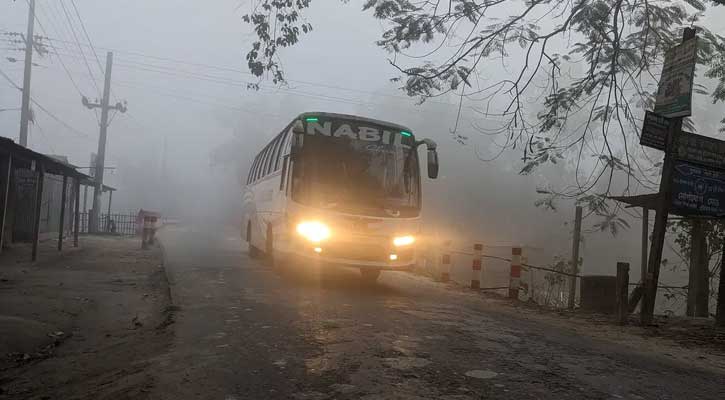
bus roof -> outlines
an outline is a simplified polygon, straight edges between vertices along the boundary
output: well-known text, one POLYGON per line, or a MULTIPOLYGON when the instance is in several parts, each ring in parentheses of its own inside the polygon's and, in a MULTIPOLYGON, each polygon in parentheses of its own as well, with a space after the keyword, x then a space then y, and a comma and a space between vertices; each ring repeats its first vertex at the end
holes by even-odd
POLYGON ((357 121, 371 123, 373 124, 387 126, 401 130, 401 131, 412 132, 410 129, 402 125, 386 121, 353 115, 347 114, 343 114, 323 112, 304 112, 296 118, 299 119, 310 117, 320 117, 337 118, 357 121))

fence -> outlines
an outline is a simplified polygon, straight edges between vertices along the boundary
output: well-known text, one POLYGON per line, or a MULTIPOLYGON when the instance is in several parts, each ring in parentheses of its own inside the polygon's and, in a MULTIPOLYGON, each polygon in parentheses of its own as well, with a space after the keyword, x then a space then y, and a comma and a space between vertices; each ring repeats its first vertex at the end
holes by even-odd
MULTIPOLYGON (((101 214, 101 231, 105 233, 109 233, 127 236, 133 236, 137 234, 137 216, 134 214, 101 214)), ((85 212, 86 213, 80 213, 80 225, 79 229, 80 233, 89 233, 89 213, 85 212)))
POLYGON ((439 248, 432 248, 420 255, 421 259, 419 264, 425 273, 437 279, 447 277, 452 281, 467 286, 473 282, 472 271, 473 266, 473 275, 480 277, 480 290, 498 293, 505 296, 510 294, 512 282, 517 282, 518 289, 511 293, 517 293, 520 300, 535 302, 539 304, 557 308, 566 308, 568 303, 569 277, 581 277, 562 270, 542 266, 550 263, 541 249, 524 246, 518 256, 512 254, 512 246, 483 246, 480 269, 476 269, 474 246, 470 251, 444 246, 439 248), (442 260, 447 260, 448 264, 441 265, 442 260), (517 276, 512 279, 513 270, 517 276))
MULTIPOLYGON (((512 256, 512 247, 496 246, 484 246, 484 250, 480 256, 480 269, 473 272, 473 277, 479 277, 478 290, 493 292, 507 296, 512 288, 511 278, 514 264, 520 263, 519 284, 518 289, 512 292, 518 294, 518 300, 531 301, 544 306, 563 309, 568 307, 570 278, 575 278, 578 290, 575 305, 579 307, 580 284, 583 274, 573 274, 565 270, 570 267, 566 261, 555 259, 552 267, 544 267, 540 265, 552 265, 551 260, 542 255, 536 255, 536 249, 524 247, 519 261, 512 256)), ((427 247, 426 251, 419 254, 418 271, 445 282, 449 280, 465 286, 470 286, 475 278, 472 278, 472 267, 477 264, 474 260, 477 256, 472 245, 470 251, 453 248, 449 245, 427 247)), ((658 285, 658 292, 664 292, 664 300, 669 301, 672 294, 686 292, 687 286, 658 285)), ((640 290, 641 283, 628 283, 629 288, 640 290)), ((668 312, 669 306, 663 306, 661 312, 668 312)))

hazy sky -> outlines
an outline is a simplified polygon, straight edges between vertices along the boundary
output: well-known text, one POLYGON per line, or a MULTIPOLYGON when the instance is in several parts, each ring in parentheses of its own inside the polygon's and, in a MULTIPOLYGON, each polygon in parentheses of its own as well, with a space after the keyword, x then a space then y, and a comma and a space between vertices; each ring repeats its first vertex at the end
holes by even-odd
MULTIPOLYGON (((113 101, 128 101, 128 114, 115 116, 109 129, 107 165, 125 169, 108 176, 106 182, 119 187, 118 208, 138 208, 158 197, 155 181, 172 180, 184 188, 178 198, 201 207, 216 207, 213 194, 222 190, 232 204, 240 189, 231 178, 210 167, 210 152, 221 146, 237 146, 241 159, 246 159, 299 112, 313 110, 360 114, 389 120, 411 127, 420 137, 434 137, 440 144, 442 179, 427 185, 426 209, 440 211, 456 198, 457 208, 449 213, 451 227, 480 235, 490 242, 554 246, 567 252, 569 229, 563 225, 574 213, 569 207, 554 215, 533 207, 536 186, 544 179, 563 175, 554 168, 529 178, 516 175, 521 166, 520 154, 513 153, 494 163, 482 163, 475 153, 489 154, 490 139, 471 134, 469 124, 461 125, 462 132, 474 138, 469 146, 458 145, 448 131, 456 120, 454 100, 443 98, 419 108, 387 80, 396 74, 386 59, 388 55, 374 44, 383 29, 370 15, 359 12, 362 2, 314 1, 307 15, 315 30, 303 42, 281 54, 291 85, 286 89, 276 89, 268 82, 260 92, 244 89, 250 78, 243 58, 253 37, 240 17, 249 10, 249 1, 231 0, 199 1, 161 0, 38 0, 36 34, 50 37, 48 49, 60 55, 35 56, 32 84, 32 97, 64 123, 59 122, 36 108, 37 124, 31 128, 30 147, 41 152, 67 155, 75 165, 87 166, 90 153, 97 150, 98 130, 97 114, 81 106, 80 94, 96 99, 103 84, 100 64, 105 65, 105 52, 114 50, 113 101), (122 190, 131 179, 150 181, 143 195, 122 190), (98 60, 90 53, 87 39, 73 7, 74 2, 98 54, 98 60), (161 170, 166 137, 166 176, 161 170), (73 30, 81 43, 80 50, 74 39, 73 30), (81 58, 81 48, 88 64, 81 58)), ((28 6, 25 0, 4 1, 0 10, 0 66, 18 85, 22 85, 22 62, 11 63, 6 57, 23 58, 8 32, 25 32, 28 6)), ((623 257, 636 261, 638 228, 621 238, 592 240, 587 244, 593 253, 606 254, 600 261, 606 266, 623 257), (604 247, 627 242, 622 255, 607 253, 604 247)), ((17 111, 0 111, 0 135, 17 139, 19 115, 17 111)), ((18 108, 21 94, 0 78, 0 108, 18 108)), ((718 21, 725 16, 723 10, 708 11, 708 21, 718 21)), ((484 73, 497 74, 493 66, 484 73)))

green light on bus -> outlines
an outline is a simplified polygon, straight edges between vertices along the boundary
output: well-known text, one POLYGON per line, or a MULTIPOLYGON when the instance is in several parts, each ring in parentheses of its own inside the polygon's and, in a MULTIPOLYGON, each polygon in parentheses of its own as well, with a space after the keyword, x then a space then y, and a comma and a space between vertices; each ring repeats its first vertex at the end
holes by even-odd
POLYGON ((412 135, 412 133, 405 131, 401 131, 400 133, 402 136, 411 137, 412 135))
POLYGON ((307 119, 306 117, 306 122, 317 122, 320 120, 316 117, 308 117, 307 119))

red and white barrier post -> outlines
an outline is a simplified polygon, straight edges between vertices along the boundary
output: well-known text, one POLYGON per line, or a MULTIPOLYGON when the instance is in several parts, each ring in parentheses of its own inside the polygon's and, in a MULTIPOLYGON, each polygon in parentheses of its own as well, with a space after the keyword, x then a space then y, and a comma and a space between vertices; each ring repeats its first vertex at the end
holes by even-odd
POLYGON ((512 247, 512 254, 510 272, 509 294, 509 298, 518 299, 519 295, 519 291, 521 280, 521 261, 522 249, 519 247, 512 247))
POLYGON ((446 240, 443 245, 440 260, 440 281, 445 283, 450 281, 451 263, 451 255, 450 248, 451 242, 446 240))
POLYGON ((478 243, 474 245, 474 251, 472 263, 471 289, 480 289, 480 281, 482 266, 482 255, 483 245, 478 243))

